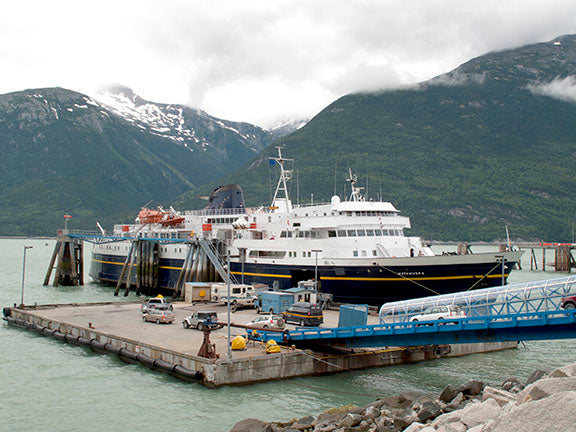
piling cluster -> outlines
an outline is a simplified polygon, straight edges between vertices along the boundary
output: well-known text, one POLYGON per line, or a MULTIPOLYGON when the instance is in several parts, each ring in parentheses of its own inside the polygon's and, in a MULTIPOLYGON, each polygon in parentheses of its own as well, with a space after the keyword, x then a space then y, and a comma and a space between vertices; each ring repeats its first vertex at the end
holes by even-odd
POLYGON ((459 386, 448 385, 438 397, 434 397, 410 392, 397 396, 381 398, 363 407, 351 405, 327 410, 316 417, 310 416, 285 422, 265 422, 255 419, 247 419, 236 423, 230 432, 349 432, 353 431, 370 432, 392 431, 417 432, 506 432, 531 431, 568 431, 576 428, 573 409, 576 404, 576 363, 555 370, 550 373, 538 369, 524 382, 515 377, 508 378, 498 387, 487 386, 478 380, 471 380, 459 386))

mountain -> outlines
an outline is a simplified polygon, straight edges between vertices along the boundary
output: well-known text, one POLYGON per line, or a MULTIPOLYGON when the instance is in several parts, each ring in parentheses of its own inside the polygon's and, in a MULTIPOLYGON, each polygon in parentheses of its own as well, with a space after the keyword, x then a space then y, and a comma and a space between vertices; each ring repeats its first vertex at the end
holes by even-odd
MULTIPOLYGON (((508 224, 512 238, 531 240, 570 241, 573 237, 576 208, 576 35, 566 35, 551 41, 488 54, 473 59, 450 72, 414 86, 382 92, 349 94, 332 103, 303 127, 274 143, 284 146, 283 156, 297 158, 291 192, 294 199, 297 192, 295 181, 298 177, 300 202, 319 201, 328 201, 333 194, 345 195, 345 178, 348 167, 352 168, 367 191, 368 199, 380 196, 391 202, 413 220, 411 234, 437 240, 492 240, 505 238, 505 226, 508 224)), ((270 147, 256 160, 228 179, 242 184, 248 204, 268 204, 278 173, 271 170, 266 159, 277 151, 270 147)))
POLYGON ((274 139, 275 135, 259 127, 244 123, 226 121, 213 117, 202 111, 179 105, 158 104, 143 100, 129 89, 117 87, 102 94, 104 103, 83 94, 60 88, 35 89, 0 95, 0 183, 2 187, 0 198, 0 234, 52 235, 61 224, 64 213, 73 214, 72 227, 93 228, 97 220, 109 226, 120 218, 129 222, 141 207, 151 200, 153 206, 166 203, 184 192, 229 173, 254 157, 274 139))

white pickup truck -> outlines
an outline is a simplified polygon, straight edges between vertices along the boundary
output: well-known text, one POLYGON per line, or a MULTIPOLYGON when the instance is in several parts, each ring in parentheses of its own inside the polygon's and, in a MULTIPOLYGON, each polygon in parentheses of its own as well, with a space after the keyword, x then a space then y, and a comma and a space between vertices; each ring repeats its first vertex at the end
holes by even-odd
POLYGON ((143 314, 148 312, 151 309, 153 309, 160 305, 164 305, 168 306, 169 310, 173 312, 173 305, 167 300, 163 297, 157 297, 149 299, 146 303, 145 303, 141 305, 141 311, 143 314))
MULTIPOLYGON (((256 299, 256 291, 252 285, 238 284, 232 284, 230 287, 230 303, 233 308, 248 307, 253 307, 256 299)), ((216 283, 211 285, 211 295, 212 301, 228 304, 228 296, 227 285, 224 283, 216 283)))

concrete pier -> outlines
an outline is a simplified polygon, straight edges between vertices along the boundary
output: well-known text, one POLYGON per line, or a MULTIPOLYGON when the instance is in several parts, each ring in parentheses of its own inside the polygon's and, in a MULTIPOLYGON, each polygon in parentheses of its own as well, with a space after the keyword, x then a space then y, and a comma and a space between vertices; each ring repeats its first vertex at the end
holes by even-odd
MULTIPOLYGON (((231 358, 227 358, 228 344, 226 328, 213 331, 210 337, 220 358, 214 360, 201 357, 197 355, 203 340, 203 333, 194 329, 184 329, 180 323, 195 310, 212 310, 217 311, 221 322, 226 315, 226 307, 210 304, 193 305, 183 302, 174 303, 176 321, 171 325, 145 322, 141 320, 140 303, 114 302, 113 303, 50 305, 4 308, 5 320, 12 324, 27 328, 72 344, 88 347, 96 352, 115 354, 127 362, 141 363, 148 367, 185 379, 197 381, 208 387, 236 384, 245 384, 310 375, 317 375, 423 361, 438 358, 515 348, 517 343, 495 343, 413 347, 405 348, 384 347, 377 349, 336 350, 328 347, 302 351, 289 347, 283 348, 281 353, 267 355, 261 343, 249 342, 246 351, 233 351, 231 358)), ((239 310, 233 316, 232 321, 244 325, 255 317, 255 310, 239 310)), ((325 327, 337 326, 338 315, 336 311, 325 311, 325 327)), ((232 337, 246 334, 244 329, 232 328, 232 337)), ((377 317, 369 317, 369 323, 377 324, 377 317)))

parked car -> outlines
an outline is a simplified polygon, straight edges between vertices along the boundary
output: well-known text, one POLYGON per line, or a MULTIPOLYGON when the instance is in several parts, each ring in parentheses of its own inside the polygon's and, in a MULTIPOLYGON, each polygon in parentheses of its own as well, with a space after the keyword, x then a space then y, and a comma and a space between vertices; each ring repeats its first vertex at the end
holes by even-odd
POLYGON ((301 326, 318 326, 323 323, 323 313, 320 305, 314 303, 304 302, 297 302, 288 308, 282 315, 286 323, 292 322, 300 325, 301 326))
POLYGON ((156 308, 160 306, 166 306, 170 309, 169 310, 173 311, 173 305, 167 300, 163 297, 162 296, 158 296, 148 300, 147 302, 141 305, 141 313, 145 313, 152 309, 156 308))
POLYGON ((155 322, 158 324, 162 323, 166 323, 171 324, 175 319, 175 314, 169 307, 165 306, 158 306, 154 308, 151 308, 142 314, 142 320, 146 322, 155 322))
POLYGON ((561 303, 561 307, 565 309, 575 309, 576 307, 576 295, 572 296, 570 296, 562 298, 561 303))
POLYGON ((447 321, 453 318, 465 318, 466 316, 465 312, 458 306, 452 305, 444 305, 440 306, 432 306, 427 308, 420 314, 418 314, 410 318, 410 322, 425 321, 432 321, 436 320, 441 321, 447 321))
POLYGON ((220 326, 217 322, 218 320, 217 313, 213 311, 195 311, 193 314, 183 320, 182 323, 183 327, 187 329, 191 327, 199 330, 210 329, 212 330, 220 328, 220 326))
POLYGON ((284 318, 280 315, 265 315, 257 317, 252 321, 245 325, 255 328, 264 329, 271 329, 280 330, 284 329, 285 325, 284 318))

